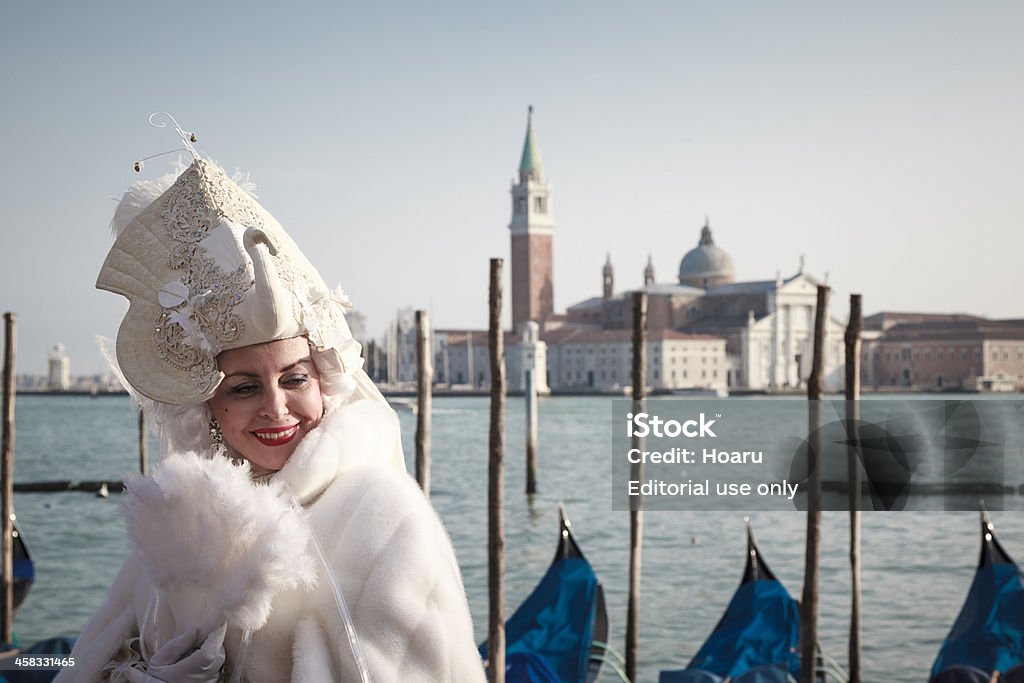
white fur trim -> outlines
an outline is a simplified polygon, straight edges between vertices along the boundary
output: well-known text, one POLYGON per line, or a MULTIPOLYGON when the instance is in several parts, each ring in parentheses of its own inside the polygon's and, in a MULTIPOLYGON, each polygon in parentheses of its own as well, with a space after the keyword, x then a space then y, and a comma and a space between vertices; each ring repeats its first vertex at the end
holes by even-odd
POLYGON ((123 505, 128 535, 140 552, 145 569, 160 588, 162 601, 173 614, 175 636, 192 627, 205 635, 227 620, 233 628, 256 630, 267 622, 272 598, 280 591, 313 584, 316 575, 307 526, 285 498, 280 485, 253 486, 248 465, 235 466, 226 458, 207 458, 191 453, 170 456, 158 466, 152 477, 131 479, 123 505))
POLYGON ((289 487, 289 491, 303 504, 319 494, 342 472, 364 466, 381 464, 405 470, 397 415, 389 406, 373 400, 361 400, 344 406, 325 416, 318 427, 306 435, 290 459, 273 479, 289 487))

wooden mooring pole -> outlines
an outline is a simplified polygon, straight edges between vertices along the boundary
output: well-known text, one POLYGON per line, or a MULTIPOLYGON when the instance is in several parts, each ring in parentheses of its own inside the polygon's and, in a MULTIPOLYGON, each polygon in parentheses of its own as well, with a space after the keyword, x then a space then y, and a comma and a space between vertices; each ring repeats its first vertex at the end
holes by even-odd
POLYGON ((526 492, 529 496, 537 492, 537 421, 538 398, 534 373, 534 369, 530 368, 525 371, 526 423, 526 492))
POLYGON ((16 348, 16 315, 7 311, 4 315, 5 330, 4 363, 3 367, 2 470, 0 474, 0 514, 2 518, 0 529, 2 536, 2 559, 3 583, 2 606, 0 606, 0 639, 6 643, 12 642, 13 624, 13 496, 15 417, 15 370, 16 348))
POLYGON ((139 459, 140 472, 142 476, 146 476, 148 472, 148 458, 147 451, 148 447, 147 436, 147 431, 144 408, 140 405, 138 415, 138 437, 139 459))
POLYGON ((804 579, 800 612, 801 683, 814 683, 817 658, 817 609, 819 584, 820 538, 821 513, 820 506, 821 485, 820 460, 821 440, 819 431, 821 402, 823 390, 825 332, 829 293, 828 286, 819 285, 817 289, 812 367, 808 381, 808 444, 807 455, 810 478, 807 494, 807 523, 804 579))
MULTIPOLYGON (((639 613, 643 525, 642 499, 631 499, 630 513, 630 538, 629 589, 627 612, 625 653, 626 675, 629 681, 637 681, 637 655, 639 644, 639 613)), ((632 382, 633 414, 642 412, 645 393, 646 369, 646 337, 647 295, 643 290, 633 293, 632 382)), ((631 480, 642 480, 642 463, 631 464, 631 480)), ((633 448, 641 447, 636 442, 639 437, 634 436, 633 448)))
POLYGON ((505 683, 504 567, 505 561, 504 536, 504 474, 503 469, 504 441, 505 373, 503 342, 503 331, 501 325, 502 291, 502 258, 490 259, 489 318, 489 356, 491 380, 488 485, 488 533, 489 541, 488 564, 489 606, 488 651, 488 680, 492 683, 505 683))
POLYGON ((417 339, 416 346, 417 368, 417 395, 418 399, 417 424, 415 440, 416 454, 415 465, 417 481, 426 496, 430 496, 430 447, 432 384, 433 371, 429 333, 428 313, 424 310, 416 310, 416 319, 417 339))
POLYGON ((845 397, 848 446, 847 455, 850 523, 849 556, 851 568, 851 608, 848 650, 848 663, 849 683, 861 683, 861 593, 860 538, 861 528, 860 509, 861 487, 858 464, 860 452, 859 434, 860 366, 862 318, 861 295, 851 294, 849 320, 845 335, 845 397))

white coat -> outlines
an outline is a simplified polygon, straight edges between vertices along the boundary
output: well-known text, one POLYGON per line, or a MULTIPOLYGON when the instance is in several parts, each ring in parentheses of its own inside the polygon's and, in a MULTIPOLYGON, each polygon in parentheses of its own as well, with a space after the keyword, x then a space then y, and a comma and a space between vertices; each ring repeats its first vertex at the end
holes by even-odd
MULTIPOLYGON (((339 408, 303 439, 293 456, 274 480, 284 482, 305 511, 309 526, 319 540, 351 614, 360 647, 374 683, 480 683, 485 679, 475 643, 466 597, 450 540, 433 509, 401 465, 401 445, 396 415, 386 405, 371 401, 361 401, 339 408)), ((273 599, 266 624, 254 632, 243 669, 244 680, 253 683, 359 681, 358 671, 324 567, 317 563, 317 577, 312 589, 300 586, 278 593, 273 599)), ((121 568, 108 597, 85 627, 74 649, 75 667, 64 669, 56 679, 58 683, 107 680, 103 669, 123 655, 125 642, 138 635, 155 586, 137 549, 121 568)), ((228 671, 238 663, 240 632, 229 629, 225 642, 228 671)))

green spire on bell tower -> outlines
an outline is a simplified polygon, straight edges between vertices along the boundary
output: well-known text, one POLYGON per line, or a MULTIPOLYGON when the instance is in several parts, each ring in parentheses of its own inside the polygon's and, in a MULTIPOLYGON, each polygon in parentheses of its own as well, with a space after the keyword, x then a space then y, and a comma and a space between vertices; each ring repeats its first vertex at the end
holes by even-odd
POLYGON ((528 125, 519 170, 520 182, 524 182, 528 180, 542 181, 543 177, 543 165, 540 154, 538 145, 532 127, 532 116, 533 108, 531 104, 528 109, 528 125))

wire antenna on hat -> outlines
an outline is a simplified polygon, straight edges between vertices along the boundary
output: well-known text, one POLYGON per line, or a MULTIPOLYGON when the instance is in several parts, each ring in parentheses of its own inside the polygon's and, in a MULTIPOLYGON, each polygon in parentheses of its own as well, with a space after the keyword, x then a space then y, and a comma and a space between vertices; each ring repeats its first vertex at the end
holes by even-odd
POLYGON ((158 117, 166 117, 173 125, 175 130, 183 142, 184 147, 171 150, 149 156, 139 160, 134 163, 134 170, 139 173, 144 166, 144 161, 157 157, 181 151, 189 151, 196 160, 200 159, 200 156, 192 143, 197 141, 196 133, 183 130, 173 116, 166 112, 154 112, 149 116, 148 120, 151 126, 158 128, 162 128, 167 126, 166 122, 158 120, 158 117))

